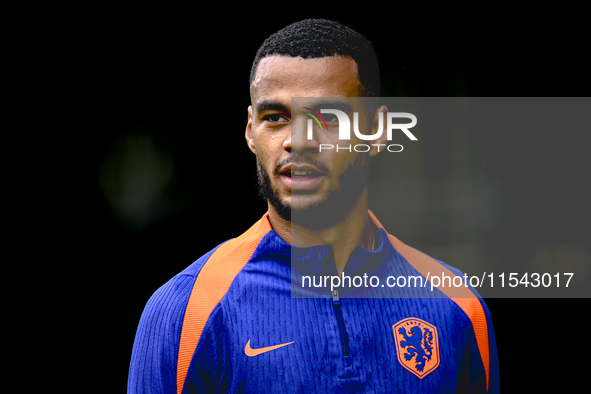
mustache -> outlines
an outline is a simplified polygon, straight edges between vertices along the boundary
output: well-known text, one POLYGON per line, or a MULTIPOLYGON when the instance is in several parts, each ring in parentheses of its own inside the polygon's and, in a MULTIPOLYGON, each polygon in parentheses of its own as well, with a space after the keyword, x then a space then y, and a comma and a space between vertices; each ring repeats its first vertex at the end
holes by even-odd
POLYGON ((305 159, 300 156, 295 158, 290 157, 281 161, 277 163, 274 169, 274 173, 278 175, 281 168, 288 164, 298 164, 302 165, 307 164, 313 166, 330 176, 330 172, 327 166, 313 159, 309 158, 305 159))

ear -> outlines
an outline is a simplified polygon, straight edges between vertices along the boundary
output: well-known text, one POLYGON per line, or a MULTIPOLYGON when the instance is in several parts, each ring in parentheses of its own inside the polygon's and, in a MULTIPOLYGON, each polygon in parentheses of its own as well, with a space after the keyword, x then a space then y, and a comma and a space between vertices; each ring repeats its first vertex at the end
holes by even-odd
POLYGON ((256 154, 256 150, 253 137, 252 128, 252 108, 250 105, 248 108, 248 119, 245 134, 246 141, 249 148, 252 152, 256 154))
POLYGON ((370 156, 375 156, 380 152, 385 149, 385 145, 387 142, 387 134, 386 130, 388 109, 384 104, 379 108, 378 108, 374 115, 371 133, 376 134, 378 130, 379 126, 380 117, 382 117, 382 132, 379 138, 373 141, 369 152, 370 156))

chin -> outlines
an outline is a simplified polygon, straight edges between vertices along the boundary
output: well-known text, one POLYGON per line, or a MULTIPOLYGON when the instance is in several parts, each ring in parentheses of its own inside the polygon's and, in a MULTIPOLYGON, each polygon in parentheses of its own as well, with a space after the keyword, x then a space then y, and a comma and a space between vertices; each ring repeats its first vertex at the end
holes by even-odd
POLYGON ((329 227, 335 225, 344 218, 346 211, 350 208, 349 204, 341 203, 337 199, 331 198, 301 198, 296 201, 292 198, 291 215, 291 222, 311 229, 319 229, 329 227))
POLYGON ((320 206, 324 205, 327 199, 320 196, 302 195, 292 195, 287 203, 296 214, 300 212, 317 209, 320 206))

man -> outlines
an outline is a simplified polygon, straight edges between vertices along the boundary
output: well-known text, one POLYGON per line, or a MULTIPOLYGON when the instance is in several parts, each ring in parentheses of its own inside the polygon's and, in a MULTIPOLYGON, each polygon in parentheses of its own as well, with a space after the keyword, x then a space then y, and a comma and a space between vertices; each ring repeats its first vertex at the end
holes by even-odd
MULTIPOLYGON (((372 98, 379 96, 379 77, 376 58, 370 43, 361 35, 338 23, 324 20, 306 20, 291 25, 269 37, 259 49, 251 71, 251 101, 245 135, 248 146, 256 155, 260 194, 268 201, 268 212, 243 235, 219 245, 168 282, 153 295, 143 313, 134 344, 128 384, 128 393, 258 392, 498 392, 498 364, 492 323, 486 306, 468 287, 432 292, 419 288, 404 290, 358 286, 342 282, 335 287, 305 288, 306 277, 332 278, 366 274, 382 279, 404 275, 425 278, 429 271, 461 276, 461 272, 406 246, 386 232, 367 206, 367 172, 370 158, 378 154, 387 134, 383 132, 366 152, 358 153, 350 150, 320 149, 320 145, 335 142, 336 108, 357 110, 361 123, 377 135, 388 109, 376 106, 372 98), (316 113, 318 122, 310 137, 310 117, 316 113), (297 97, 304 97, 303 105, 294 106, 297 97)), ((359 136, 354 135, 350 142, 359 142, 359 136)))

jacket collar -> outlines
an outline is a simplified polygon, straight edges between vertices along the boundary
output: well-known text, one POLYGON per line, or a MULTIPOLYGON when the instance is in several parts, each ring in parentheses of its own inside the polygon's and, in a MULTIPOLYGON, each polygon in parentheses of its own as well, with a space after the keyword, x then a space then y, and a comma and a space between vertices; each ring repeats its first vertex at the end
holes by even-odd
MULTIPOLYGON (((296 247, 288 244, 273 230, 270 224, 267 212, 261 219, 270 230, 262 239, 250 260, 252 261, 272 259, 286 264, 291 264, 292 268, 300 272, 304 275, 337 275, 336 267, 334 259, 333 248, 329 245, 320 245, 309 247, 296 247)), ((393 253, 393 247, 388 238, 388 234, 372 212, 368 211, 369 217, 379 229, 379 237, 376 250, 371 251, 359 246, 354 249, 350 256, 343 272, 348 276, 368 274, 369 275, 377 273, 380 269, 381 264, 393 253)))

